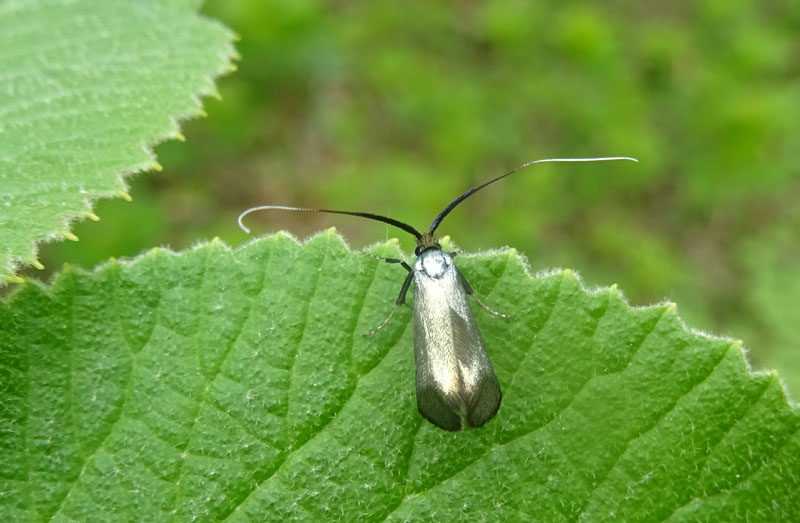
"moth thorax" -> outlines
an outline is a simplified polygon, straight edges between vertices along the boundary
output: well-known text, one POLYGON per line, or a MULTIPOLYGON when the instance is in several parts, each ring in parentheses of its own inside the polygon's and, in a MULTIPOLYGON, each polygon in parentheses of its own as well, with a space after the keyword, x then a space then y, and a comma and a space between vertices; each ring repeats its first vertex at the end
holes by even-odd
POLYGON ((435 279, 441 278, 446 272, 449 267, 452 263, 451 257, 440 249, 429 249, 420 254, 415 263, 415 270, 435 279))

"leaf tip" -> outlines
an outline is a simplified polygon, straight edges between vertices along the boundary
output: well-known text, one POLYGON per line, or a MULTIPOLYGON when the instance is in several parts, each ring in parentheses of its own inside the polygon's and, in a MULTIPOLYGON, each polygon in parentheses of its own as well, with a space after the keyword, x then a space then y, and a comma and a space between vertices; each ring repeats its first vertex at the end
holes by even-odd
POLYGON ((457 245, 452 239, 449 235, 444 235, 440 240, 440 244, 445 248, 449 250, 456 251, 460 250, 457 245))
POLYGON ((86 215, 87 217, 93 221, 100 221, 100 217, 92 212, 88 212, 86 215))
POLYGON ((46 268, 45 267, 39 260, 35 259, 33 259, 30 263, 33 267, 39 270, 43 270, 46 268))
POLYGON ((162 172, 163 171, 163 167, 161 164, 156 161, 152 161, 151 163, 151 167, 154 171, 158 172, 162 172))
POLYGON ((186 142, 186 138, 181 132, 177 131, 176 131, 173 136, 174 139, 181 142, 186 142))
POLYGON ((75 234, 69 231, 67 231, 63 233, 64 238, 68 240, 77 242, 79 239, 75 234))
MULTIPOLYGON (((663 315, 666 316, 668 315, 672 317, 677 318, 680 323, 683 324, 683 320, 679 318, 677 308, 678 310, 677 304, 673 302, 668 302, 663 304, 663 315)), ((684 323, 684 327, 688 329, 685 325, 684 323)))
POLYGON ((571 269, 567 268, 568 269, 563 269, 562 274, 562 276, 566 279, 577 280, 579 279, 576 273, 571 269))
POLYGON ((25 278, 21 276, 12 274, 12 275, 7 276, 7 281, 11 283, 15 283, 20 284, 25 283, 25 278))
POLYGON ((121 197, 121 198, 129 202, 132 202, 132 198, 130 194, 126 192, 123 192, 118 195, 121 197))

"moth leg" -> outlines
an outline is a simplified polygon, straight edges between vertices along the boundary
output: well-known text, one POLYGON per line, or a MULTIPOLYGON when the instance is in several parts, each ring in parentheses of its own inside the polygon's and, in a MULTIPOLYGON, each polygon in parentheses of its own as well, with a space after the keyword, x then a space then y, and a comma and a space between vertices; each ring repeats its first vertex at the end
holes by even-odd
POLYGON ((493 310, 489 307, 476 295, 464 276, 456 267, 456 271, 463 286, 467 295, 471 295, 475 299, 478 304, 488 312, 498 317, 505 318, 509 318, 512 316, 510 315, 503 314, 493 310))
MULTIPOLYGON (((408 267, 409 271, 407 276, 404 281, 397 299, 393 308, 388 317, 375 328, 372 330, 364 334, 364 336, 371 336, 388 324, 396 312, 405 302, 407 292, 413 279, 413 271, 408 267)), ((401 263, 405 266, 408 266, 402 260, 397 263, 401 263)))
POLYGON ((395 258, 386 258, 377 256, 370 253, 364 253, 369 256, 383 261, 389 263, 399 264, 408 271, 408 275, 406 277, 394 306, 388 317, 375 328, 372 330, 364 334, 364 336, 372 336, 390 322, 392 318, 401 305, 405 304, 405 300, 407 292, 413 279, 413 269, 403 260, 395 258))
POLYGON ((404 260, 396 258, 390 258, 382 257, 366 252, 362 253, 375 259, 377 259, 386 262, 386 263, 399 264, 409 272, 412 272, 412 269, 404 260))

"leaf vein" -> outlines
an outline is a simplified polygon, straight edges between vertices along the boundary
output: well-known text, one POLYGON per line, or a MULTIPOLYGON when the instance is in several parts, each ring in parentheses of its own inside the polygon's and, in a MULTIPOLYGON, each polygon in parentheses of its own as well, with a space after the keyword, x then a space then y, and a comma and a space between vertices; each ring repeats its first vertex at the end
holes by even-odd
MULTIPOLYGON (((229 510, 218 515, 217 519, 222 520, 226 520, 250 499, 253 494, 259 490, 262 484, 274 478, 290 458, 303 448, 321 432, 318 430, 316 434, 299 445, 288 450, 269 472, 265 477, 255 478, 255 486, 247 490, 245 495, 241 496, 241 500, 231 505, 229 510)), ((310 295, 307 299, 302 301, 307 305, 303 313, 304 319, 300 338, 297 343, 291 356, 292 360, 288 370, 288 383, 286 388, 287 406, 291 400, 291 383, 299 349, 306 332, 308 323, 308 315, 318 287, 321 270, 327 260, 327 256, 323 255, 320 260, 319 266, 313 272, 316 276, 310 295)), ((327 420, 329 421, 319 429, 325 428, 331 420, 327 420)), ((289 419, 287 415, 287 424, 289 419)))
POLYGON ((58 514, 62 509, 64 502, 79 483, 80 478, 84 475, 86 467, 89 462, 105 444, 109 437, 114 431, 123 415, 124 406, 129 402, 132 390, 132 378, 137 365, 138 358, 127 338, 126 338, 121 324, 122 316, 119 312, 119 305, 118 294, 119 266, 116 266, 116 270, 113 271, 114 275, 114 279, 112 286, 114 290, 113 294, 114 304, 113 308, 116 319, 116 323, 120 331, 120 336, 124 341, 131 357, 131 363, 129 372, 125 379, 124 392, 120 399, 116 418, 108 424, 108 429, 95 448, 88 452, 85 457, 77 475, 74 478, 70 479, 71 485, 69 489, 59 501, 58 506, 47 518, 51 518, 58 514))
MULTIPOLYGON (((726 351, 721 351, 720 355, 714 363, 707 374, 703 378, 692 385, 672 402, 656 420, 638 434, 628 441, 627 441, 624 449, 618 453, 614 461, 600 480, 596 482, 593 488, 586 496, 586 500, 580 508, 581 517, 585 517, 590 516, 585 511, 592 498, 599 488, 604 485, 613 470, 615 470, 621 459, 631 447, 636 442, 656 428, 673 411, 680 402, 694 391, 711 377, 724 359, 729 350, 736 345, 732 343, 726 351)), ((654 331, 661 319, 652 326, 654 331)), ((670 309, 665 309, 665 312, 670 309)))

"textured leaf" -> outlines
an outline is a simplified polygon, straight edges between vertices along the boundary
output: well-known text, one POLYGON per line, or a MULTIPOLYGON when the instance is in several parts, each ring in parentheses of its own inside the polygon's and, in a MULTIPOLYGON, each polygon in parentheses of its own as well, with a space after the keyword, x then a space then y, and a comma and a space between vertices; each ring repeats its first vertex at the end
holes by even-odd
POLYGON ((177 120, 203 113, 197 95, 214 93, 213 77, 230 68, 232 34, 225 28, 186 9, 155 1, 9 0, 0 3, 0 231, 0 284, 10 279, 19 263, 36 264, 36 243, 69 236, 69 222, 91 215, 92 203, 100 197, 127 196, 123 177, 134 172, 158 168, 149 146, 166 139, 180 137, 177 120))
MULTIPOLYGON (((531 277, 514 251, 456 258, 477 293, 513 319, 497 319, 476 307, 476 314, 505 397, 497 417, 481 429, 449 434, 422 420, 415 407, 410 309, 402 308, 386 328, 372 337, 361 337, 388 314, 404 275, 401 268, 349 251, 337 235, 328 231, 303 246, 281 233, 232 251, 217 241, 178 255, 157 248, 132 262, 111 262, 89 273, 68 269, 50 287, 27 282, 0 309, 1 416, 0 519, 142 520, 286 519, 509 520, 798 520, 799 413, 788 405, 776 374, 751 374, 738 343, 686 330, 672 305, 631 309, 614 287, 589 293, 569 270, 531 277)), ((375 248, 382 255, 400 255, 395 244, 375 248)))

